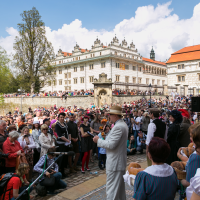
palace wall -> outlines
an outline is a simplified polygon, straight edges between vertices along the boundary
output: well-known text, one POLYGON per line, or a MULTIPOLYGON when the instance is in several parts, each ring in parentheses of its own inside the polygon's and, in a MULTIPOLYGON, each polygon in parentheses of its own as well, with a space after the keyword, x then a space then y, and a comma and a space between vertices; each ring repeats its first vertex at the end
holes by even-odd
MULTIPOLYGON (((94 97, 92 96, 74 96, 70 97, 67 97, 66 101, 64 98, 62 99, 59 97, 33 97, 35 98, 29 97, 23 97, 22 100, 22 108, 23 112, 27 112, 28 111, 28 107, 31 107, 34 111, 35 107, 41 106, 39 107, 48 107, 52 106, 56 104, 57 107, 63 106, 64 107, 71 106, 73 107, 75 105, 79 107, 81 106, 85 108, 89 107, 91 103, 94 103, 94 97)), ((9 112, 9 111, 13 112, 16 105, 20 110, 21 102, 21 97, 11 97, 9 98, 4 98, 5 105, 0 110, 0 115, 2 115, 9 112)), ((112 98, 112 102, 121 104, 125 102, 129 102, 141 99, 142 98, 148 98, 149 100, 149 96, 137 96, 121 95, 117 96, 113 95, 112 98)), ((152 98, 165 98, 165 96, 159 96, 153 95, 152 98)))

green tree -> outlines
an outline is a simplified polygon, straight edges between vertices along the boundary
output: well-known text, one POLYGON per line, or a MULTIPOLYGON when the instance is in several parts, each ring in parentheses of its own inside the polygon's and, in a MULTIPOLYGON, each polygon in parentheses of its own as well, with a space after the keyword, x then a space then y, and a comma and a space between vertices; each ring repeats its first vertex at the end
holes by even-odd
POLYGON ((16 62, 16 67, 21 75, 21 79, 20 84, 23 89, 28 92, 39 92, 40 88, 46 84, 48 78, 48 74, 50 74, 53 69, 52 62, 55 57, 54 51, 51 43, 47 40, 46 36, 45 25, 41 18, 37 9, 33 6, 32 10, 24 11, 21 15, 23 23, 19 23, 18 26, 19 32, 19 36, 16 37, 14 45, 14 49, 17 53, 14 55, 14 59, 16 62))
POLYGON ((1 47, 0 48, 0 93, 6 93, 10 92, 10 87, 9 89, 10 83, 10 81, 12 77, 12 74, 9 68, 9 65, 10 59, 9 59, 7 54, 5 50, 1 47))

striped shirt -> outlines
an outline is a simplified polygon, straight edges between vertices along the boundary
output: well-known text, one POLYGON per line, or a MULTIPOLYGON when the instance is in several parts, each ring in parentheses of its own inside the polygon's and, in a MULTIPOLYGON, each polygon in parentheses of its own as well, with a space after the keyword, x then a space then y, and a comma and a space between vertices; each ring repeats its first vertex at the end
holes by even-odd
POLYGON ((186 168, 186 179, 189 183, 190 181, 190 179, 195 176, 196 171, 199 167, 200 169, 200 156, 196 154, 192 153, 194 154, 191 154, 187 163, 186 168))
POLYGON ((165 177, 159 177, 151 175, 143 171, 142 171, 137 174, 134 185, 134 193, 133 198, 135 198, 137 200, 161 200, 159 199, 166 200, 174 200, 178 184, 178 182, 176 174, 174 172, 171 176, 165 177))

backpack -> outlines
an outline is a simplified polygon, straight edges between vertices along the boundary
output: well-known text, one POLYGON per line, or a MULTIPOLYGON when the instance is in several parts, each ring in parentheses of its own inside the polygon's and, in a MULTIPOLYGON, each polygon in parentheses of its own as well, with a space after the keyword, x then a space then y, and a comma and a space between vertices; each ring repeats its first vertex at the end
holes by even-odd
POLYGON ((1 198, 3 194, 4 195, 3 198, 4 200, 5 193, 10 190, 12 190, 12 188, 8 190, 6 190, 7 185, 9 181, 12 177, 19 177, 19 176, 13 173, 7 173, 2 175, 1 174, 0 181, 0 196, 1 198))

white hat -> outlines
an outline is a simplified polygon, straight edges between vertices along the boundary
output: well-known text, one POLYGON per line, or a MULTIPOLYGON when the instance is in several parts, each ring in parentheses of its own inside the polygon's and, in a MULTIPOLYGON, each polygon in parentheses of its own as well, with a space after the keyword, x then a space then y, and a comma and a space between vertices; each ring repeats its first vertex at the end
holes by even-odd
POLYGON ((110 112, 107 112, 110 114, 123 115, 122 110, 123 109, 119 106, 113 106, 110 108, 110 112))
POLYGON ((40 122, 36 120, 37 121, 33 121, 33 124, 40 124, 40 122))

